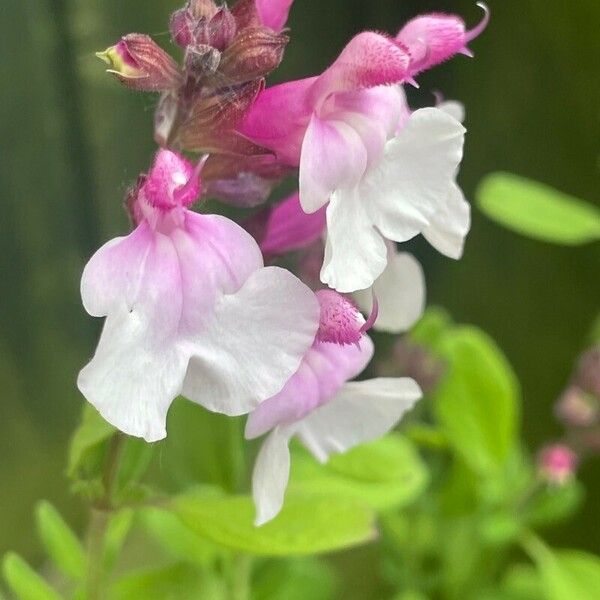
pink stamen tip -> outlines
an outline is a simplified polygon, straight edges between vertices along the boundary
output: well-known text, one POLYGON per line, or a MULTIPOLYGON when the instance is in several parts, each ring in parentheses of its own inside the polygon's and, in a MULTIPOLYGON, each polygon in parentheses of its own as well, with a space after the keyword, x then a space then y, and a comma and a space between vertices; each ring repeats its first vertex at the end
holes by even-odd
POLYGON ((349 299, 331 289, 323 289, 315 292, 321 308, 319 327, 316 336, 317 342, 334 343, 342 345, 353 344, 358 344, 363 334, 364 319, 357 308, 349 299))
POLYGON ((360 331, 363 334, 370 330, 374 325, 376 321, 378 316, 379 308, 378 300, 374 292, 372 292, 372 306, 370 315, 361 328, 360 331))
POLYGON ((481 21, 472 29, 466 32, 465 37, 465 45, 471 41, 480 35, 484 31, 488 24, 490 19, 490 11, 487 5, 482 2, 478 2, 476 5, 484 11, 484 15, 481 21))
POLYGON ((474 58, 474 54, 469 48, 465 47, 458 51, 458 53, 466 56, 470 58, 474 58))
POLYGON ((208 158, 208 155, 204 155, 195 166, 187 182, 174 190, 174 198, 179 205, 188 206, 197 200, 200 187, 200 174, 202 169, 208 158))

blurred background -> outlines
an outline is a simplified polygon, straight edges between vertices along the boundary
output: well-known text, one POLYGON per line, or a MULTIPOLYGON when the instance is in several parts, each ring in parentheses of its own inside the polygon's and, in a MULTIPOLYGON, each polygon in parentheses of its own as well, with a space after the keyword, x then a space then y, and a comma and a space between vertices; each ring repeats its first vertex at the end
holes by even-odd
MULTIPOLYGON (((0 553, 11 547, 35 562, 40 553, 31 521, 35 500, 48 497, 72 522, 83 524, 83 508, 69 493, 64 470, 69 436, 77 421, 83 401, 75 386, 76 373, 92 354, 100 324, 86 315, 80 304, 78 285, 84 262, 103 241, 127 231, 127 221, 121 206, 124 189, 148 166, 153 152, 152 119, 155 97, 129 92, 108 76, 93 53, 115 42, 121 35, 133 31, 150 33, 167 49, 170 45, 166 26, 169 14, 180 5, 176 0, 3 0, 0 12, 1 139, 0 184, 0 543, 0 553)), ((415 105, 432 103, 434 89, 467 105, 467 145, 460 181, 470 199, 480 178, 490 171, 507 170, 539 180, 598 205, 599 201, 600 85, 599 1, 593 0, 487 0, 493 16, 489 29, 471 45, 477 58, 459 57, 421 77, 421 90, 410 95, 415 105)), ((445 259, 417 240, 410 245, 426 266, 429 302, 445 306, 457 321, 479 325, 498 341, 521 379, 524 399, 523 436, 531 450, 561 434, 553 415, 553 404, 566 382, 600 306, 599 245, 568 248, 530 241, 495 226, 474 209, 473 226, 462 262, 445 259)), ((366 28, 396 32, 409 17, 428 11, 456 12, 472 25, 482 17, 472 0, 297 0, 289 22, 293 37, 276 80, 316 74, 331 62, 352 34, 366 28)), ((549 534, 550 542, 599 552, 600 528, 589 525, 597 521, 600 492, 598 461, 585 464, 581 476, 589 491, 585 507, 577 520, 549 534)))

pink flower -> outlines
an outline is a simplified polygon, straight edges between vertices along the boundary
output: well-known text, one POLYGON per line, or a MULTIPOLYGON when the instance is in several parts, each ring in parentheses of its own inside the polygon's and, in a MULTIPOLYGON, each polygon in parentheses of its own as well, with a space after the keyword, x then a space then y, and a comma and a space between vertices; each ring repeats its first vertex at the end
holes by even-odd
POLYGON ((200 193, 200 182, 192 164, 171 151, 160 150, 149 174, 140 180, 131 210, 138 225, 130 235, 112 240, 99 249, 84 269, 81 285, 82 300, 89 315, 107 318, 96 353, 78 377, 78 388, 106 419, 123 432, 153 441, 166 437, 165 417, 173 398, 181 394, 213 411, 235 416, 250 411, 263 400, 279 392, 299 365, 317 330, 319 309, 315 295, 289 272, 275 267, 264 268, 261 253, 251 236, 236 224, 222 216, 199 214, 187 209, 200 193))
POLYGON ((256 7, 261 23, 265 26, 277 32, 280 32, 286 24, 293 0, 255 0, 256 7))
POLYGON ((467 31, 464 21, 459 16, 438 13, 419 16, 411 20, 401 29, 395 39, 408 50, 411 57, 409 69, 410 78, 421 72, 447 60, 459 52, 472 57, 471 51, 467 48, 467 44, 481 34, 489 22, 489 11, 486 5, 480 2, 476 4, 485 12, 482 20, 474 29, 467 31))
POLYGON ((392 429, 421 396, 420 387, 410 378, 381 378, 358 382, 348 382, 363 371, 373 355, 373 343, 365 335, 355 343, 355 335, 364 326, 364 321, 350 303, 344 304, 329 295, 338 295, 332 291, 327 291, 327 296, 321 297, 321 322, 315 343, 305 356, 298 370, 279 393, 265 401, 249 415, 246 426, 246 438, 253 439, 270 431, 258 455, 253 474, 253 494, 257 512, 255 524, 261 525, 275 517, 281 509, 289 476, 290 464, 289 441, 295 435, 320 462, 325 462, 332 453, 343 452, 359 444, 378 438, 392 429), (341 344, 322 341, 318 339, 340 339, 350 343, 341 344), (337 333, 334 332, 336 322, 340 324, 337 333))
POLYGON ((570 448, 564 444, 556 443, 542 449, 538 459, 538 464, 541 475, 550 483, 557 485, 563 485, 573 477, 577 468, 578 462, 577 454, 570 448))

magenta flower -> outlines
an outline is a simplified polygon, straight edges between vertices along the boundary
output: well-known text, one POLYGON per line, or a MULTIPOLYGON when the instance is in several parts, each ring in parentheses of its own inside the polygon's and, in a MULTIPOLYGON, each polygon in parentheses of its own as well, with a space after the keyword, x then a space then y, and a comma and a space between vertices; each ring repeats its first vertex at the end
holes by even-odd
POLYGON ((560 443, 556 443, 545 447, 541 451, 538 458, 538 467, 541 475, 547 482, 556 485, 563 485, 574 477, 579 461, 577 454, 568 446, 560 443))
POLYGON ((234 415, 247 413, 265 399, 277 394, 295 371, 314 338, 318 325, 319 305, 313 293, 288 271, 274 267, 264 268, 261 252, 252 237, 236 224, 222 216, 199 214, 187 209, 200 193, 199 175, 188 161, 170 151, 160 150, 148 176, 141 178, 130 208, 138 227, 129 235, 111 240, 96 252, 84 270, 81 285, 83 304, 90 315, 107 318, 94 358, 79 374, 78 387, 106 420, 124 432, 153 442, 166 436, 165 417, 173 398, 181 394, 213 411, 234 415))
POLYGON ((362 372, 372 357, 374 349, 370 338, 361 335, 365 325, 364 319, 351 304, 333 291, 318 292, 321 308, 321 322, 314 344, 305 356, 298 370, 281 391, 261 404, 249 415, 246 426, 246 438, 253 439, 270 431, 258 455, 253 474, 253 495, 257 511, 255 524, 261 525, 275 517, 281 509, 289 477, 290 464, 289 441, 295 435, 320 462, 325 462, 330 454, 343 452, 359 444, 378 438, 392 429, 421 396, 421 390, 414 380, 406 378, 381 378, 358 382, 348 382, 362 372))
POLYGON ((385 86, 403 81, 409 76, 410 56, 402 46, 381 35, 367 32, 355 37, 330 68, 320 76, 276 86, 262 92, 242 123, 241 131, 256 143, 271 149, 285 163, 299 166, 300 203, 305 212, 312 213, 327 205, 327 238, 321 280, 338 291, 349 292, 369 288, 383 272, 388 262, 388 241, 403 242, 423 232, 440 251, 455 257, 460 255, 464 235, 460 236, 461 247, 457 249, 456 231, 465 231, 465 201, 454 179, 461 159, 465 128, 445 111, 437 108, 424 108, 411 114, 400 86, 385 86))

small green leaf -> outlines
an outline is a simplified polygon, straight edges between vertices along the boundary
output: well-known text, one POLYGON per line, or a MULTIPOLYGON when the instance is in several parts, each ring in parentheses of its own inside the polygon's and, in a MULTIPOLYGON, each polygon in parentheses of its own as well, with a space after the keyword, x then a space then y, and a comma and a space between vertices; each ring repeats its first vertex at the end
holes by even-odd
POLYGON ((555 524, 557 522, 566 520, 575 514, 582 504, 584 497, 584 489, 580 482, 576 481, 572 481, 562 486, 548 486, 538 492, 528 505, 525 512, 525 519, 532 526, 537 527, 555 524))
POLYGON ((194 563, 203 567, 207 567, 212 564, 217 554, 217 548, 205 538, 199 536, 188 528, 173 513, 163 509, 152 507, 145 507, 138 512, 138 517, 142 526, 160 544, 162 548, 176 559, 181 561, 194 563))
POLYGON ((290 560, 279 560, 269 561, 256 572, 252 587, 252 600, 332 600, 335 596, 337 584, 334 572, 329 565, 314 558, 302 558, 290 560))
POLYGON ((186 496, 180 497, 173 502, 174 510, 186 525, 199 535, 228 548, 259 555, 284 556, 314 554, 346 548, 371 540, 375 536, 373 512, 364 505, 345 498, 288 493, 281 513, 272 521, 260 527, 253 525, 255 513, 252 499, 247 496, 231 496, 220 498, 186 496))
POLYGON ((524 541, 525 548, 536 563, 539 571, 547 600, 597 600, 600 589, 600 557, 577 550, 565 550, 553 551, 540 540, 531 534, 524 541))
POLYGON ((125 508, 111 513, 108 521, 104 539, 103 559, 104 567, 107 572, 111 570, 116 562, 117 558, 131 528, 135 511, 130 508, 125 508))
POLYGON ((50 587, 48 583, 29 566, 20 556, 15 553, 9 552, 4 557, 2 566, 4 578, 12 591, 20 600, 61 600, 60 595, 50 587))
POLYGON ((57 510, 49 502, 43 501, 38 504, 36 512, 37 524, 41 539, 49 556, 58 568, 66 575, 76 580, 80 580, 85 576, 86 564, 85 552, 78 537, 65 522, 57 510))
POLYGON ((345 453, 332 456, 326 465, 321 465, 305 452, 296 450, 294 454, 290 489, 314 495, 342 496, 366 504, 378 511, 401 507, 411 502, 425 489, 428 478, 426 469, 416 450, 409 441, 397 434, 391 434, 379 440, 359 446, 345 453))
POLYGON ((90 405, 86 403, 83 410, 81 423, 75 431, 71 440, 68 465, 68 475, 75 480, 81 478, 90 479, 99 474, 104 456, 103 442, 107 441, 116 430, 101 417, 99 413, 90 405))
POLYGON ((449 314, 442 308, 433 306, 428 308, 422 316, 420 320, 414 325, 408 334, 409 339, 413 342, 428 348, 433 348, 440 338, 452 325, 452 320, 449 314))
POLYGON ((513 231, 535 239, 565 245, 577 245, 600 240, 600 210, 594 206, 541 183, 508 173, 495 173, 486 177, 480 185, 477 194, 480 209, 491 219, 513 231))
POLYGON ((520 536, 522 529, 522 524, 514 513, 499 512, 485 517, 479 525, 479 532, 482 539, 486 545, 504 547, 513 543, 520 536))
POLYGON ((434 410, 450 444, 475 471, 488 474, 496 472, 505 465, 516 444, 518 413, 518 386, 516 378, 505 357, 491 338, 476 328, 463 326, 454 328, 443 335, 438 345, 438 351, 448 362, 449 368, 442 382, 434 394, 434 410))

